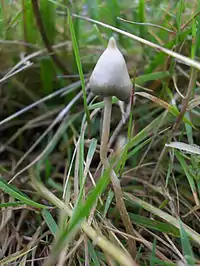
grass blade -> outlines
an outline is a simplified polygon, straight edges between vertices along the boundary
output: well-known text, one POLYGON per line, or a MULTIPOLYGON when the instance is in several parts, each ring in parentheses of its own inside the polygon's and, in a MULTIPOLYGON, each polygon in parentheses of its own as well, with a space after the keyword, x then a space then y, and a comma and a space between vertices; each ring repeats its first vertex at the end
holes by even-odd
MULTIPOLYGON (((125 197, 130 201, 135 204, 137 204, 142 207, 142 208, 166 221, 172 225, 180 230, 180 224, 178 220, 174 217, 167 213, 148 203, 128 193, 125 193, 125 197)), ((200 245, 200 235, 188 226, 184 224, 184 226, 185 230, 189 237, 199 245, 200 245)))
POLYGON ((159 51, 172 57, 175 58, 180 61, 184 64, 188 65, 200 70, 200 63, 195 60, 189 58, 185 56, 180 54, 161 46, 149 41, 145 39, 143 39, 137 36, 125 31, 112 26, 99 21, 95 20, 82 16, 74 14, 73 16, 81 19, 86 20, 90 22, 95 23, 104 27, 112 30, 121 34, 137 41, 155 49, 159 50, 159 51))
POLYGON ((81 60, 78 47, 78 43, 77 42, 75 33, 73 24, 72 19, 69 8, 68 11, 68 21, 70 29, 72 41, 73 47, 74 52, 77 66, 81 81, 83 93, 84 111, 85 109, 85 111, 88 124, 90 123, 90 118, 89 111, 86 98, 86 92, 84 76, 82 68, 81 60))
POLYGON ((58 227, 54 219, 51 214, 48 210, 44 209, 43 211, 42 209, 42 215, 45 221, 51 232, 54 236, 55 238, 57 231, 58 233, 58 227))
POLYGON ((188 166, 184 158, 180 152, 175 151, 175 154, 184 172, 186 176, 192 192, 193 194, 194 199, 196 204, 199 205, 198 193, 197 192, 195 184, 193 177, 188 170, 188 166))
POLYGON ((184 228, 184 226, 181 220, 179 221, 180 223, 180 237, 183 250, 184 255, 186 260, 188 264, 188 265, 193 266, 195 265, 195 261, 191 245, 187 234, 184 228))
POLYGON ((0 179, 0 189, 4 191, 5 193, 9 194, 12 198, 17 199, 25 204, 32 206, 36 208, 49 208, 49 207, 38 203, 30 199, 30 198, 15 187, 7 183, 1 178, 0 179))

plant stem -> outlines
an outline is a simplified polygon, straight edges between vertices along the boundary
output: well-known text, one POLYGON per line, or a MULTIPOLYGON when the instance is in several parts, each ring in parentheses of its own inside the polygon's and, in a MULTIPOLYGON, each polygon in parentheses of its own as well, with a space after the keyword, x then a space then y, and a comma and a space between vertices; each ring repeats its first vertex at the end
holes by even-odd
MULTIPOLYGON (((111 112, 112 108, 112 97, 105 97, 104 100, 104 109, 103 120, 102 133, 101 140, 100 155, 101 161, 105 169, 110 169, 110 173, 112 185, 114 190, 117 207, 126 230, 127 234, 134 235, 134 233, 133 226, 127 211, 126 208, 123 198, 123 194, 121 189, 120 182, 116 174, 110 165, 108 159, 107 155, 108 147, 108 143, 110 131, 111 112)), ((137 257, 136 256, 136 243, 134 239, 130 238, 129 240, 128 238, 129 251, 133 258, 137 257)))

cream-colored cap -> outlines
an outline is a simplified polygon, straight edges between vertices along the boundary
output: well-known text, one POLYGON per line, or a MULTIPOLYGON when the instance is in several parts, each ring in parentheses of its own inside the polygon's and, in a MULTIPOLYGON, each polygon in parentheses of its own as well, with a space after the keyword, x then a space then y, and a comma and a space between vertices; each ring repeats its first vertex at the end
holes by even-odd
POLYGON ((122 54, 117 47, 115 39, 112 36, 109 41, 106 49, 100 57, 92 73, 89 81, 89 85, 90 89, 95 95, 99 95, 104 97, 115 96, 122 101, 128 101, 130 97, 132 88, 132 84, 129 76, 127 68, 126 63, 122 54))

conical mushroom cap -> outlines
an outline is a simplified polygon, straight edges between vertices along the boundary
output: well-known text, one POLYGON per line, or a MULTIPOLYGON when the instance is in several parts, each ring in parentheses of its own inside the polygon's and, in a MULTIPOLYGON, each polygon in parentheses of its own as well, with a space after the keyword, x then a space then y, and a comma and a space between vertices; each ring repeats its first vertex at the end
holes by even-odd
POLYGON ((89 86, 91 90, 94 94, 99 95, 104 97, 115 96, 122 101, 128 101, 130 97, 132 88, 132 84, 129 76, 127 68, 126 63, 122 54, 117 47, 115 39, 112 36, 109 41, 106 49, 100 57, 91 75, 89 82, 89 86))

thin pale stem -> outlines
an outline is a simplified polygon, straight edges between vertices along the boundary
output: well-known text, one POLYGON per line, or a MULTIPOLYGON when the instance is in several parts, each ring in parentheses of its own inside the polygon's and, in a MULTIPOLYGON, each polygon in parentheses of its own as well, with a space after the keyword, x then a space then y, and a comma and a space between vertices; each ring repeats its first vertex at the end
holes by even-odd
MULTIPOLYGON (((127 233, 131 235, 134 235, 134 231, 133 226, 127 211, 126 208, 123 198, 123 194, 121 189, 120 182, 115 172, 110 165, 107 157, 108 145, 110 130, 111 113, 112 107, 112 97, 105 97, 104 100, 104 109, 103 120, 102 133, 101 140, 100 155, 101 161, 105 169, 110 169, 110 171, 111 179, 115 195, 116 202, 119 212, 127 233)), ((129 240, 128 238, 129 251, 134 259, 136 256, 136 244, 135 240, 130 238, 129 240)))
POLYGON ((104 109, 103 118, 102 133, 101 140, 100 155, 103 166, 106 168, 109 166, 108 159, 107 160, 108 143, 110 132, 111 113, 112 109, 112 97, 105 97, 104 100, 104 109))

